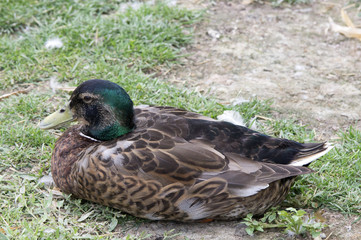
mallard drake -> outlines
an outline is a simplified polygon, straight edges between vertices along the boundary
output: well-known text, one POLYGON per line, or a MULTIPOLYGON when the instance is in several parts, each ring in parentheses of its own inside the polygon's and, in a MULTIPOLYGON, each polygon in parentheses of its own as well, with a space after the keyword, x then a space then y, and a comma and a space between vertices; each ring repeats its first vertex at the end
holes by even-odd
POLYGON ((53 128, 72 120, 78 120, 81 125, 75 125, 66 130, 56 142, 51 161, 51 172, 56 185, 62 191, 73 196, 115 208, 139 217, 155 220, 195 221, 205 219, 218 219, 229 220, 243 217, 250 213, 261 215, 269 208, 278 204, 285 198, 296 176, 313 172, 307 166, 313 161, 328 152, 332 147, 327 143, 300 143, 290 140, 271 137, 247 128, 223 121, 219 121, 194 113, 171 107, 142 106, 134 107, 131 99, 124 89, 113 82, 94 79, 82 83, 72 93, 69 105, 44 119, 39 125, 43 129, 53 128))

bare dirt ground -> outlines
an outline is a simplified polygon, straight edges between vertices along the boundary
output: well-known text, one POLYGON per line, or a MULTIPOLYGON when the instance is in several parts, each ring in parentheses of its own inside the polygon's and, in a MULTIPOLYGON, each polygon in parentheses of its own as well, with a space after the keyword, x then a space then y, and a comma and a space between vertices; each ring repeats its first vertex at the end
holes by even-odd
MULTIPOLYGON (((254 3, 246 5, 239 1, 182 0, 178 3, 188 8, 206 9, 208 19, 195 28, 195 42, 183 52, 190 55, 183 60, 183 64, 165 75, 164 79, 179 86, 193 89, 216 98, 222 103, 231 103, 236 99, 249 99, 253 97, 260 99, 273 99, 276 118, 298 119, 300 124, 306 124, 316 130, 317 138, 325 140, 334 137, 337 131, 346 129, 351 125, 361 130, 361 41, 347 38, 328 29, 328 17, 332 17, 336 22, 341 23, 340 10, 346 1, 318 1, 306 5, 284 6, 276 8, 266 3, 254 3)), ((158 222, 144 223, 139 226, 131 228, 127 233, 138 234, 142 232, 153 234, 152 239, 161 239, 164 232, 175 229, 174 233, 180 233, 179 239, 246 239, 293 239, 279 230, 270 230, 265 233, 259 233, 253 238, 247 236, 239 220, 229 222, 214 222, 206 224, 186 224, 170 222, 158 222)), ((324 231, 326 239, 361 239, 361 221, 352 224, 357 217, 347 217, 335 212, 327 211, 324 215, 329 228, 324 231)), ((350 18, 357 19, 351 12, 350 18)))
MULTIPOLYGON (((361 83, 361 42, 354 39, 349 39, 329 29, 328 17, 332 17, 337 22, 341 24, 340 10, 344 3, 340 1, 333 3, 325 1, 304 5, 285 6, 277 8, 273 7, 268 3, 244 5, 239 1, 212 2, 204 1, 184 0, 183 5, 190 7, 200 7, 207 8, 208 20, 196 27, 196 37, 195 42, 186 52, 191 55, 185 59, 184 66, 170 73, 169 80, 179 85, 185 86, 216 97, 222 103, 230 103, 236 98, 248 99, 254 97, 261 99, 270 99, 274 101, 273 107, 280 111, 281 117, 299 119, 301 123, 309 125, 317 130, 323 139, 327 138, 340 129, 344 129, 351 125, 361 128, 361 83)), ((350 11, 350 18, 357 19, 350 11)))

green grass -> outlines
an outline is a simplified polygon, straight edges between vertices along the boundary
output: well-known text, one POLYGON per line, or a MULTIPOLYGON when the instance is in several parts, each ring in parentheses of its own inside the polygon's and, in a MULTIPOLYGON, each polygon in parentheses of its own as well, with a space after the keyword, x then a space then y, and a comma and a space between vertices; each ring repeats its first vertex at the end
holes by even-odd
POLYGON ((252 214, 248 214, 246 218, 243 219, 245 224, 247 225, 246 231, 249 235, 253 236, 255 232, 259 231, 264 232, 264 229, 271 228, 277 228, 284 229, 285 233, 289 233, 304 237, 310 237, 314 238, 320 235, 322 230, 327 225, 320 222, 315 222, 315 216, 307 214, 307 212, 303 210, 297 210, 291 207, 284 210, 277 210, 277 208, 273 208, 269 211, 261 218, 258 220, 253 219, 252 214))
POLYGON ((340 140, 335 145, 335 149, 321 159, 312 164, 312 168, 318 172, 307 176, 303 176, 297 183, 288 199, 292 205, 313 207, 318 208, 323 207, 349 214, 361 214, 361 178, 360 174, 361 168, 361 132, 350 127, 348 131, 340 133, 340 140))
MULTIPOLYGON (((109 8, 101 1, 63 1, 55 1, 54 11, 46 12, 48 1, 44 0, 31 5, 18 8, 9 3, 1 3, 11 12, 0 16, 0 22, 14 21, 18 19, 7 19, 8 15, 15 16, 19 15, 18 11, 23 10, 30 14, 31 18, 24 20, 27 24, 27 29, 17 28, 22 30, 10 35, 6 34, 0 38, 0 58, 2 73, 2 83, 0 90, 8 88, 14 84, 33 83, 40 83, 48 80, 50 76, 55 75, 62 81, 72 81, 76 84, 86 79, 101 76, 111 79, 118 79, 122 75, 128 75, 130 69, 134 72, 141 71, 148 74, 154 72, 154 68, 161 69, 174 62, 180 54, 180 48, 191 41, 191 35, 185 33, 186 27, 199 18, 200 14, 179 9, 170 8, 163 4, 158 4, 154 6, 143 6, 136 11, 131 9, 120 11, 120 4, 115 1, 109 1, 109 8), (64 43, 64 47, 60 49, 47 49, 43 46, 47 40, 55 37, 60 38, 64 43), (108 8, 117 10, 103 12, 108 8), (37 4, 43 6, 37 10, 37 4), (32 19, 37 19, 34 23, 32 19)), ((0 24, 0 32, 9 32, 7 24, 0 24)), ((17 1, 13 1, 15 6, 17 1)), ((22 17, 26 18, 26 14, 22 17)))
MULTIPOLYGON (((192 38, 191 31, 193 24, 201 19, 201 13, 170 7, 160 3, 155 5, 143 5, 138 10, 131 9, 120 11, 121 1, 112 0, 104 1, 50 1, 40 0, 24 1, 0 1, 0 63, 0 93, 3 94, 30 87, 29 93, 16 95, 0 100, 0 188, 1 192, 0 205, 0 239, 59 239, 82 238, 110 239, 121 236, 131 239, 137 238, 126 234, 122 227, 129 224, 136 225, 145 221, 99 205, 80 200, 59 196, 37 181, 50 172, 50 156, 56 137, 52 132, 39 130, 36 126, 40 120, 66 102, 70 95, 64 92, 52 93, 49 84, 50 78, 54 76, 63 84, 74 86, 90 78, 103 78, 119 83, 127 90, 136 104, 168 105, 186 109, 214 117, 229 109, 240 111, 249 125, 257 114, 272 118, 271 102, 255 100, 236 106, 224 106, 191 90, 179 89, 152 76, 157 73, 168 70, 172 64, 176 64, 181 54, 181 48, 190 43, 192 38), (45 49, 45 42, 52 37, 59 37, 64 43, 64 47, 59 49, 45 49)), ((350 214, 360 214, 361 191, 360 186, 361 132, 351 128, 346 132, 340 134, 340 139, 335 144, 335 150, 312 165, 316 173, 301 177, 296 183, 287 200, 286 205, 299 207, 326 208, 350 214)), ((312 141, 314 132, 292 120, 260 121, 258 125, 262 132, 303 142, 312 141)), ((147 232, 137 237, 144 240, 149 236, 147 232)), ((174 233, 163 233, 168 238, 174 233)))
MULTIPOLYGON (((339 140, 333 141, 334 149, 320 159, 312 163, 310 167, 317 172, 299 177, 287 198, 284 205, 287 206, 308 207, 317 209, 320 208, 326 208, 348 214, 354 214, 356 215, 361 213, 361 186, 360 182, 361 158, 361 132, 351 127, 347 131, 338 133, 339 140)), ((267 121, 264 126, 263 130, 269 134, 279 137, 286 138, 301 142, 312 142, 315 136, 314 130, 310 130, 305 126, 299 125, 295 120, 277 120, 267 121)))

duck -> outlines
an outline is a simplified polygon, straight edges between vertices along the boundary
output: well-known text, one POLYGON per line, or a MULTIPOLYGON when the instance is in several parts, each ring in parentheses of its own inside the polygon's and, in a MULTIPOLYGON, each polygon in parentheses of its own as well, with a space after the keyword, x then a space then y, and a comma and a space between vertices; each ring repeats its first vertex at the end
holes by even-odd
POLYGON ((42 129, 57 128, 73 120, 79 123, 71 126, 56 140, 51 159, 51 173, 56 186, 63 192, 71 196, 114 208, 137 217, 153 220, 170 220, 183 222, 240 219, 251 213, 256 216, 261 215, 270 208, 278 205, 284 200, 297 176, 314 172, 307 166, 328 152, 333 147, 329 142, 315 143, 300 143, 295 141, 269 136, 251 129, 224 121, 217 120, 189 111, 167 106, 134 106, 127 92, 119 85, 108 80, 93 79, 81 83, 72 93, 68 105, 45 118, 38 126, 42 129))

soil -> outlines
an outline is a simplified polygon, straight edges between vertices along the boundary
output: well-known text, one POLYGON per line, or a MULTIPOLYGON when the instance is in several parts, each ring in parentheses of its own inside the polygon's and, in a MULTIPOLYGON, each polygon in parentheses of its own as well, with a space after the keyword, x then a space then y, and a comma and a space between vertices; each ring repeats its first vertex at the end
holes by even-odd
MULTIPOLYGON (((217 99, 220 103, 227 104, 256 97, 264 100, 272 98, 275 118, 298 119, 300 124, 306 124, 317 132, 317 139, 326 140, 335 137, 340 130, 346 130, 350 125, 361 130, 361 60, 361 42, 333 32, 329 28, 329 16, 341 25, 340 10, 347 1, 339 1, 335 3, 328 1, 319 1, 303 5, 274 7, 269 3, 254 2, 250 4, 244 4, 240 1, 182 0, 177 3, 188 8, 206 9, 207 19, 195 27, 195 42, 183 52, 187 55, 182 64, 163 76, 165 80, 182 87, 193 89, 217 99)), ((252 238, 245 233, 245 226, 238 221, 225 222, 197 223, 188 224, 169 222, 147 222, 131 228, 125 234, 138 234, 145 232, 153 235, 152 239, 163 239, 164 232, 174 229, 174 233, 181 233, 176 239, 294 239, 278 229, 268 230, 264 233, 258 233, 252 238)), ((324 232, 323 237, 327 239, 361 239, 361 220, 355 221, 358 216, 345 216, 339 213, 326 210, 323 216, 329 226, 324 232)), ((357 20, 356 14, 350 11, 350 17, 357 20)))
MULTIPOLYGON (((207 8, 207 20, 195 28, 196 38, 194 42, 185 52, 190 55, 183 61, 183 65, 166 76, 168 80, 179 85, 188 87, 217 98, 220 102, 225 104, 244 99, 255 97, 259 99, 272 99, 274 108, 279 112, 279 118, 298 119, 301 124, 306 124, 315 129, 321 139, 327 139, 340 130, 346 129, 351 125, 357 128, 361 128, 361 83, 361 42, 355 39, 349 39, 342 35, 332 32, 329 26, 328 18, 332 17, 336 23, 342 24, 339 10, 345 5, 340 1, 333 3, 325 1, 303 5, 284 6, 276 8, 266 3, 262 4, 256 3, 245 5, 238 1, 205 1, 201 3, 196 0, 183 0, 182 4, 190 8, 207 8)), ((361 20, 353 13, 348 10, 351 18, 355 20, 361 20)))
MULTIPOLYGON (((255 240, 253 239, 262 240, 276 240, 310 239, 314 239, 310 236, 290 236, 280 229, 265 229, 265 232, 257 232, 253 237, 248 235, 245 230, 247 226, 239 221, 224 221, 205 223, 182 223, 174 222, 159 221, 155 222, 146 222, 136 226, 132 225, 117 227, 116 231, 121 232, 120 236, 124 237, 130 234, 136 236, 141 236, 142 233, 150 234, 152 236, 145 239, 160 240, 166 239, 183 240, 187 239, 192 240, 255 240), (168 236, 180 234, 171 238, 164 238, 164 233, 168 233, 168 236)), ((317 240, 325 239, 330 240, 361 240, 361 222, 353 223, 358 217, 346 217, 339 213, 327 211, 323 215, 325 222, 328 226, 323 232, 317 240)))

